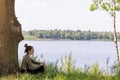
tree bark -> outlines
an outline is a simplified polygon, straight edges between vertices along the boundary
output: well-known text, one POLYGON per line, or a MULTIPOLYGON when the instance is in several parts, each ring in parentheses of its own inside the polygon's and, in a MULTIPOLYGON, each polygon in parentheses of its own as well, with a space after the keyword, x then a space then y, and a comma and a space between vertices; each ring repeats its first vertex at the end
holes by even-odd
POLYGON ((114 6, 113 17, 113 21, 114 33, 114 40, 116 51, 116 62, 118 66, 119 64, 119 56, 118 43, 117 38, 116 25, 116 16, 115 7, 116 3, 115 5, 115 0, 114 1, 114 6))
POLYGON ((0 63, 0 73, 9 73, 18 71, 19 67, 18 60, 18 46, 19 42, 23 39, 23 37, 21 33, 21 25, 18 21, 15 15, 14 7, 15 3, 15 0, 0 0, 0 60, 1 58, 0 63))

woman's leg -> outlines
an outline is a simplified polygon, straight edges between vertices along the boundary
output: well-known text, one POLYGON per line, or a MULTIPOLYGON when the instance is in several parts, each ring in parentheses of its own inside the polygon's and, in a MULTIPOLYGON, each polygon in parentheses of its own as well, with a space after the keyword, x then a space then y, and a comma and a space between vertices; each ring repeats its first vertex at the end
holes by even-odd
POLYGON ((43 73, 44 73, 44 66, 40 66, 39 68, 35 70, 31 70, 31 74, 43 73))
POLYGON ((30 73, 33 72, 29 69, 25 69, 27 70, 23 69, 19 72, 24 73, 30 73))

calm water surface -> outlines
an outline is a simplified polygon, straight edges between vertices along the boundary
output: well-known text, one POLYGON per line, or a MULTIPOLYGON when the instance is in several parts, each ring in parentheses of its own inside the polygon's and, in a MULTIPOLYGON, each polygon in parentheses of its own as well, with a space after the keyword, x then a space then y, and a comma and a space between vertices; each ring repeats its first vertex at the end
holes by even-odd
MULTIPOLYGON (((75 60, 75 66, 78 67, 83 67, 85 65, 89 65, 87 66, 94 64, 96 62, 98 62, 100 66, 100 67, 105 68, 106 68, 106 61, 109 56, 109 66, 112 66, 114 63, 116 58, 116 54, 115 54, 116 52, 114 47, 114 43, 112 42, 96 41, 21 41, 19 45, 18 53, 19 55, 19 59, 23 59, 21 58, 25 55, 24 51, 25 47, 24 49, 24 44, 26 43, 33 46, 35 51, 34 54, 38 56, 39 59, 42 53, 46 62, 56 62, 58 59, 60 63, 61 56, 68 55, 71 53, 72 53, 72 57, 73 63, 75 60)), ((120 43, 119 44, 120 46, 120 43)))

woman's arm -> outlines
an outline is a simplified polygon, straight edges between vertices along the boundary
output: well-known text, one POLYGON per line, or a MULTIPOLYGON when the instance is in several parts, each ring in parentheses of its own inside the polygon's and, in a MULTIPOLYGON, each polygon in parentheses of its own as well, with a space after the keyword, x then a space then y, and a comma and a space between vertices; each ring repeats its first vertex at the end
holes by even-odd
MULTIPOLYGON (((35 63, 37 62, 33 61, 29 56, 27 59, 27 63, 29 67, 29 69, 34 70, 40 67, 42 65, 35 66, 31 63, 35 62, 35 63)), ((38 62, 36 63, 38 64, 38 62)), ((39 62, 39 64, 40 64, 40 63, 39 62)))
POLYGON ((34 60, 30 58, 32 63, 39 65, 40 65, 40 62, 34 61, 34 60))

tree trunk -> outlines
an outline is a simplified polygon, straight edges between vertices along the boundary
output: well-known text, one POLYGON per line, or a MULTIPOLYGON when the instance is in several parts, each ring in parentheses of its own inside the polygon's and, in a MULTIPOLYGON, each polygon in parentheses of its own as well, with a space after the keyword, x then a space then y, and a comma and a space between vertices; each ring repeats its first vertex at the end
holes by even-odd
POLYGON ((117 41, 118 43, 117 38, 116 25, 116 16, 115 7, 116 3, 115 5, 115 0, 114 1, 114 7, 113 16, 113 20, 114 26, 113 24, 114 28, 114 40, 116 51, 116 62, 118 66, 119 64, 119 54, 118 45, 117 41))
POLYGON ((15 15, 14 7, 15 3, 15 0, 0 0, 0 60, 1 58, 0 63, 0 73, 9 73, 18 71, 19 67, 18 60, 18 46, 19 42, 23 39, 23 37, 21 33, 21 25, 18 21, 15 15))

